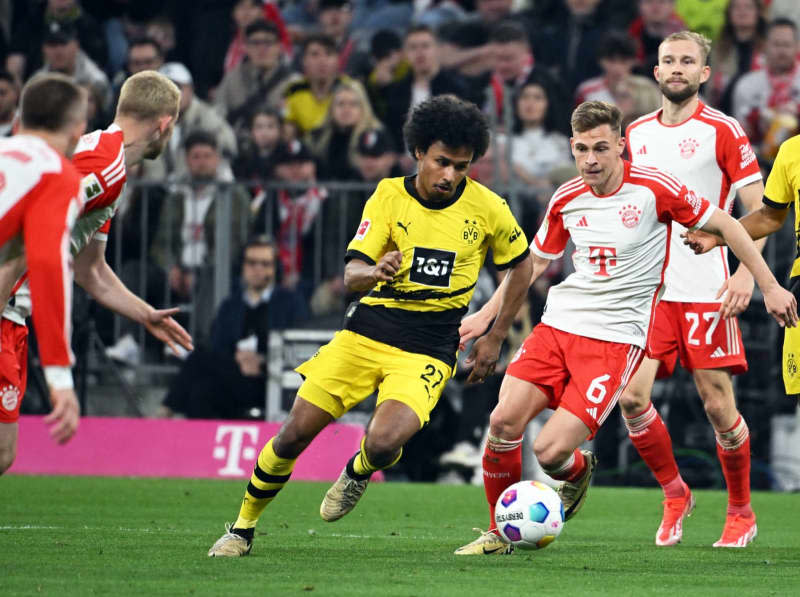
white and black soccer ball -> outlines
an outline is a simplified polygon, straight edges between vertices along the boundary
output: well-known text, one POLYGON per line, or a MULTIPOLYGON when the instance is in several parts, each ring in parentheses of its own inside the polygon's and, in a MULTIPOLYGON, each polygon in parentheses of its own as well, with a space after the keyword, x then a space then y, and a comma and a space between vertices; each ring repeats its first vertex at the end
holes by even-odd
POLYGON ((521 481, 510 486, 501 495, 497 502, 495 512, 495 522, 502 538, 517 548, 530 550, 544 548, 557 538, 564 526, 564 509, 558 494, 550 487, 538 481, 521 481))

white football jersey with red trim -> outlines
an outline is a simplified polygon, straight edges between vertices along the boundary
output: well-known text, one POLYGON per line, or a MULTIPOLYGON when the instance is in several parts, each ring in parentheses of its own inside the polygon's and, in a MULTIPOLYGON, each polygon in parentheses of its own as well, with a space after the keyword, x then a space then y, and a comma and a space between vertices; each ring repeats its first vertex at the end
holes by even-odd
POLYGON ((561 256, 570 238, 577 248, 572 257, 576 271, 549 291, 542 322, 560 330, 587 337, 645 347, 658 292, 669 255, 668 235, 671 222, 677 221, 688 227, 701 227, 715 211, 708 201, 697 196, 673 177, 655 169, 635 166, 626 161, 623 181, 619 189, 608 195, 598 196, 578 177, 562 185, 552 197, 542 224, 531 245, 531 250, 540 257, 554 259, 561 256))
MULTIPOLYGON (((631 160, 636 165, 653 166, 670 173, 698 195, 727 212, 731 212, 736 190, 762 178, 755 154, 743 129, 736 120, 700 102, 694 114, 681 124, 671 126, 660 123, 660 110, 636 120, 628 127, 626 135, 631 160)), ((671 234, 670 263, 666 273, 663 300, 682 302, 718 302, 715 295, 729 276, 727 247, 721 247, 702 255, 696 255, 685 245, 680 235, 687 230, 683 225, 674 225, 671 234)))

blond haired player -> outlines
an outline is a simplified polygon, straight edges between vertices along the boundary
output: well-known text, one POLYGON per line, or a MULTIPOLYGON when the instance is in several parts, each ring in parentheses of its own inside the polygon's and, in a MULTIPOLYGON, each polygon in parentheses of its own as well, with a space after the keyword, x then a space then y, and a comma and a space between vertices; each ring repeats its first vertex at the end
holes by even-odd
MULTIPOLYGON (((620 158, 626 145, 620 130, 620 109, 604 102, 584 102, 573 113, 571 147, 580 176, 561 185, 550 200, 544 220, 531 245, 534 261, 533 283, 553 259, 561 257, 570 238, 575 245, 575 272, 549 291, 544 315, 508 366, 497 405, 491 415, 488 439, 483 457, 484 485, 490 512, 490 530, 456 551, 458 555, 509 553, 510 549, 499 537, 494 520, 494 505, 504 490, 521 478, 521 443, 526 424, 547 407, 555 411, 534 441, 534 451, 540 465, 550 476, 563 482, 559 490, 567 520, 576 514, 584 503, 596 460, 592 453, 578 448, 600 428, 637 369, 652 338, 652 323, 666 268, 672 222, 721 233, 755 277, 764 294, 766 309, 783 325, 797 324, 796 299, 778 284, 751 239, 733 218, 690 190, 676 178, 657 169, 633 164, 620 158)), ((483 333, 499 302, 497 292, 482 309, 462 322, 461 342, 483 333)))
MULTIPOLYGON (((663 547, 681 542, 684 520, 693 510, 696 499, 680 475, 667 428, 650 399, 655 378, 671 375, 678 355, 684 368, 691 372, 707 416, 715 432, 718 455, 728 490, 726 521, 716 547, 745 547, 757 534, 756 520, 750 502, 750 443, 748 426, 736 406, 731 376, 748 370, 744 347, 735 316, 747 307, 753 290, 753 278, 743 265, 730 276, 727 250, 722 248, 701 256, 693 255, 680 238, 686 229, 678 225, 672 227, 669 262, 665 275, 666 290, 655 312, 651 350, 619 401, 631 441, 661 486, 664 494, 662 518, 654 542, 663 547)), ((748 212, 757 209, 764 191, 758 162, 745 132, 736 120, 704 104, 698 97, 698 89, 711 75, 707 60, 711 43, 700 34, 684 31, 669 35, 659 46, 659 59, 654 72, 662 93, 662 108, 631 123, 626 136, 633 164, 656 166, 672 174, 722 210, 730 213, 737 192, 748 212)))
MULTIPOLYGON (((168 78, 154 71, 143 71, 130 77, 122 87, 114 121, 107 129, 94 131, 82 136, 74 150, 73 163, 81 175, 85 204, 72 232, 71 247, 74 258, 75 280, 102 305, 145 326, 151 334, 173 347, 178 344, 189 350, 193 349, 190 336, 171 316, 177 309, 156 310, 125 287, 105 260, 105 248, 110 224, 126 181, 127 169, 145 159, 153 159, 161 153, 170 138, 178 112, 180 91, 168 78)), ((0 278, 0 297, 7 297, 13 289, 14 295, 2 314, 2 341, 0 345, 0 386, 15 389, 16 400, 3 400, 0 406, 0 472, 7 470, 16 455, 19 408, 26 384, 27 332, 25 321, 31 310, 25 282, 25 259, 18 259, 4 266, 0 278)))

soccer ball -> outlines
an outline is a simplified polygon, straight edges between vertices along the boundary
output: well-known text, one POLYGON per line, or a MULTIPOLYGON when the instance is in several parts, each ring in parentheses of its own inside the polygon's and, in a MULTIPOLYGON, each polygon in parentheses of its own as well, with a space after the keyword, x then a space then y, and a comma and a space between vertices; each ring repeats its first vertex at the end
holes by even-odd
POLYGON ((558 494, 547 485, 536 481, 522 481, 512 485, 505 490, 497 501, 495 512, 495 523, 502 537, 517 548, 531 550, 544 548, 557 538, 563 529, 564 523, 564 509, 558 494))

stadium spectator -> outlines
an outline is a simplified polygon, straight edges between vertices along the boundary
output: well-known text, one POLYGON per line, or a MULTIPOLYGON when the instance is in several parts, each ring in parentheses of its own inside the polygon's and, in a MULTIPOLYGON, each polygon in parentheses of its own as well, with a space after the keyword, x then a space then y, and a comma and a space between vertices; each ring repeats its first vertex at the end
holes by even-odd
POLYGON ((441 68, 438 56, 438 43, 432 30, 425 26, 414 26, 409 29, 404 40, 404 54, 411 68, 405 77, 382 88, 378 93, 380 99, 379 104, 385 111, 377 115, 386 126, 391 136, 396 142, 401 143, 403 138, 402 131, 407 115, 415 106, 431 97, 443 94, 453 94, 463 97, 467 90, 458 77, 452 73, 441 68))
MULTIPOLYGON (((206 131, 196 129, 185 138, 184 146, 188 183, 177 186, 164 205, 153 251, 156 262, 168 273, 169 286, 177 300, 190 301, 194 296, 198 301, 195 317, 202 327, 210 323, 211 271, 215 256, 215 244, 223 241, 214 237, 218 205, 226 190, 215 184, 223 180, 219 177, 221 159, 215 135, 206 131)), ((221 205, 231 211, 231 232, 227 239, 230 263, 238 255, 250 230, 249 207, 249 196, 238 184, 229 189, 230 196, 221 205)))
POLYGON ((383 100, 379 91, 384 87, 403 78, 408 71, 409 66, 403 55, 403 41, 399 34, 391 30, 384 29, 376 32, 370 40, 370 54, 372 62, 372 69, 366 78, 365 83, 370 101, 376 114, 384 114, 387 108, 379 103, 383 100))
POLYGON ((285 83, 291 75, 291 71, 282 61, 277 28, 274 24, 264 20, 257 20, 246 27, 245 34, 245 48, 246 58, 235 67, 227 72, 215 93, 214 105, 233 127, 239 134, 253 110, 262 105, 268 107, 278 107, 285 83))
POLYGON ((196 131, 204 131, 214 136, 219 159, 220 175, 227 177, 230 173, 230 160, 237 155, 237 146, 236 137, 231 127, 212 106, 195 95, 192 75, 183 64, 172 62, 164 64, 159 72, 171 79, 181 90, 180 115, 169 145, 160 158, 148 163, 145 168, 144 175, 147 180, 163 181, 167 177, 178 180, 187 177, 187 170, 184 147, 189 135, 196 131))
POLYGON ((209 345, 196 348, 182 365, 178 374, 172 381, 163 403, 161 416, 184 416, 190 418, 225 419, 263 418, 270 331, 300 326, 308 317, 304 298, 297 292, 281 287, 276 245, 267 237, 254 237, 244 247, 241 274, 241 286, 221 303, 211 327, 209 345))
POLYGON ((114 77, 112 84, 117 96, 123 83, 130 75, 135 74, 144 70, 159 70, 164 63, 161 47, 154 39, 146 37, 139 37, 131 40, 128 44, 126 66, 125 70, 118 72, 114 77))
POLYGON ((442 70, 456 75, 464 90, 458 95, 480 106, 486 102, 486 97, 495 63, 495 54, 493 45, 490 40, 491 26, 477 19, 469 19, 464 21, 449 23, 438 28, 435 33, 438 43, 436 47, 439 63, 442 70))
POLYGON ((358 81, 347 81, 339 84, 335 90, 326 116, 321 126, 311 131, 306 138, 306 143, 314 156, 318 166, 318 178, 322 180, 353 180, 359 178, 355 168, 355 156, 357 143, 363 131, 380 127, 381 123, 374 115, 363 86, 358 81))
POLYGON ((599 74, 600 69, 594 54, 600 40, 606 32, 613 15, 598 8, 600 0, 564 0, 564 4, 553 11, 554 15, 547 25, 538 28, 534 37, 534 49, 537 61, 551 69, 564 88, 569 97, 573 97, 575 90, 580 83, 599 74))
MULTIPOLYGON (((81 183, 79 173, 68 160, 86 126, 84 93, 64 75, 45 75, 29 82, 21 92, 21 126, 17 135, 0 140, 0 171, 9 184, 3 189, 0 243, 4 258, 3 277, 8 278, 7 263, 23 254, 30 270, 29 281, 40 354, 53 410, 44 422, 51 425, 50 436, 59 443, 70 440, 78 427, 80 409, 73 387, 71 367, 74 360, 70 346, 71 288, 72 274, 68 243, 64 242, 74 223, 74 215, 81 206, 81 183)), ((17 442, 20 390, 25 384, 27 368, 16 363, 27 363, 26 354, 2 361, 3 399, 0 403, 0 472, 5 472, 15 459, 17 442)), ((4 319, 2 323, 3 344, 15 347, 24 346, 27 328, 4 319)))
POLYGON ((619 83, 631 74, 636 63, 636 47, 632 39, 625 33, 613 31, 602 38, 598 46, 596 55, 603 72, 601 76, 586 80, 579 85, 576 91, 575 102, 576 106, 586 101, 605 101, 611 103, 615 103, 614 91, 619 83))
POLYGON ((686 25, 675 11, 675 0, 638 0, 638 17, 631 23, 628 32, 637 44, 637 56, 640 66, 640 73, 645 76, 650 76, 658 60, 658 46, 667 35, 686 29, 686 25))
POLYGON ((251 209, 255 214, 255 230, 273 235, 277 241, 283 276, 283 284, 290 288, 296 288, 306 295, 310 295, 315 275, 314 252, 324 250, 316 244, 312 229, 318 218, 327 195, 326 189, 315 186, 317 178, 316 162, 305 144, 295 139, 279 145, 273 154, 273 177, 276 182, 284 182, 293 185, 254 199, 251 209), (271 222, 273 229, 266 228, 271 222))
POLYGON ((769 24, 765 45, 765 68, 745 74, 735 84, 732 101, 733 115, 741 123, 759 155, 768 159, 773 159, 780 144, 798 130, 798 115, 800 111, 800 71, 797 59, 798 47, 797 28, 791 20, 777 19, 769 24))
POLYGON ((250 552, 258 518, 289 478, 296 459, 327 425, 378 389, 377 405, 361 445, 326 495, 320 508, 321 518, 332 523, 351 511, 365 492, 371 473, 394 466, 402 455, 402 447, 426 424, 455 365, 458 342, 456 326, 470 299, 482 263, 491 244, 494 261, 509 270, 503 304, 491 331, 476 342, 471 356, 477 361, 470 380, 483 379, 495 366, 502 340, 523 299, 531 271, 528 245, 506 203, 496 195, 465 178, 472 158, 481 156, 489 141, 488 121, 475 106, 449 95, 428 99, 413 110, 406 128, 407 145, 418 159, 417 177, 383 180, 363 212, 362 223, 348 248, 344 280, 349 291, 372 291, 351 308, 343 330, 314 356, 297 368, 305 379, 283 428, 261 450, 237 520, 211 548, 207 555, 238 557, 250 552), (450 287, 451 281, 463 290, 439 292, 432 289, 450 287), (417 253, 403 268, 404 254, 417 253), (470 221, 479 216, 487 229, 470 221), (458 249, 460 260, 445 256, 458 249), (420 259, 427 267, 416 265, 420 259))
POLYGON ((178 51, 176 37, 175 25, 166 16, 158 16, 147 22, 144 31, 144 36, 152 39, 156 41, 161 49, 162 60, 165 62, 173 62, 177 60, 178 51))
POLYGON ((250 116, 248 134, 240 136, 240 146, 239 153, 233 165, 234 176, 243 181, 265 180, 271 178, 273 169, 273 155, 281 141, 282 118, 277 110, 263 107, 255 110, 250 116))
MULTIPOLYGON (((355 164, 362 181, 375 183, 384 178, 391 178, 401 176, 405 173, 400 169, 394 142, 382 127, 364 131, 359 135, 355 155, 355 164)), ((355 228, 349 226, 348 230, 355 228)))
POLYGON ((315 34, 306 38, 301 51, 303 74, 289 81, 284 94, 284 115, 286 122, 294 127, 297 137, 302 137, 311 130, 320 125, 327 112, 335 86, 340 82, 349 80, 349 76, 338 73, 338 56, 334 40, 325 34, 315 34))
POLYGON ((263 20, 275 26, 275 33, 279 41, 279 47, 288 54, 292 50, 290 38, 281 14, 276 5, 269 1, 257 0, 236 0, 231 13, 236 29, 234 37, 229 46, 224 59, 224 70, 226 74, 237 67, 245 58, 248 54, 247 49, 247 28, 257 21, 263 20))
MULTIPOLYGON (((747 424, 737 408, 731 376, 748 370, 742 339, 735 316, 746 309, 753 291, 753 276, 742 265, 729 277, 726 252, 698 258, 681 242, 684 229, 675 222, 671 230, 669 261, 664 272, 665 289, 656 307, 648 342, 649 354, 618 399, 631 441, 662 487, 665 499, 662 521, 654 539, 658 546, 673 545, 681 541, 683 520, 692 510, 695 498, 679 473, 668 431, 650 400, 654 379, 671 375, 679 354, 683 368, 691 372, 718 446, 717 452, 728 491, 727 517, 718 547, 744 547, 755 537, 755 516, 750 505, 750 442, 747 424)), ((735 120, 703 104, 697 95, 701 84, 709 78, 709 40, 693 32, 682 32, 666 37, 660 47, 656 77, 663 95, 662 109, 633 123, 625 133, 633 164, 661 168, 670 172, 700 196, 719 198, 719 209, 730 213, 737 193, 746 212, 757 210, 765 192, 758 163, 743 130, 735 120)), ((756 248, 763 250, 764 241, 759 241, 756 248)))
POLYGON ((10 51, 6 63, 9 71, 22 81, 42 66, 42 47, 48 34, 54 28, 72 31, 77 45, 101 70, 107 66, 108 58, 105 35, 97 21, 82 8, 79 0, 47 0, 43 2, 30 2, 14 1, 13 6, 13 18, 10 51))
POLYGON ((80 47, 75 26, 70 23, 61 23, 53 20, 48 26, 43 39, 42 52, 44 56, 44 66, 36 73, 51 72, 60 72, 72 78, 77 84, 89 84, 96 88, 102 99, 102 107, 104 111, 109 109, 112 101, 110 84, 106 75, 98 66, 80 47))
POLYGON ((347 73, 352 76, 363 79, 369 72, 369 54, 360 48, 361 44, 355 30, 351 27, 353 16, 353 8, 350 0, 319 0, 318 7, 318 21, 322 33, 332 38, 336 45, 339 58, 339 71, 347 73))
MULTIPOLYGON (((796 302, 792 294, 780 287, 752 241, 734 219, 662 171, 655 177, 651 168, 642 169, 621 159, 625 143, 620 130, 621 114, 615 106, 602 102, 585 102, 573 112, 572 150, 580 176, 559 187, 532 244, 534 267, 531 282, 535 281, 572 240, 577 249, 573 257, 576 271, 549 291, 546 312, 506 371, 497 407, 493 410, 483 459, 484 483, 491 527, 474 541, 456 550, 457 555, 506 554, 514 549, 499 537, 493 507, 506 488, 521 479, 521 441, 526 424, 547 407, 555 411, 534 440, 534 452, 541 467, 550 477, 563 482, 559 488, 565 520, 570 520, 583 506, 597 459, 590 451, 578 449, 583 442, 596 434, 643 358, 656 296, 662 285, 664 264, 668 254, 667 235, 672 221, 717 232, 732 241, 734 249, 764 290, 767 311, 783 325, 797 325, 796 302), (620 218, 620 199, 637 206, 620 218), (616 246, 603 245, 609 238, 627 238, 616 246)), ((500 303, 504 282, 481 310, 461 322, 461 343, 482 335, 500 303)))
POLYGON ((17 106, 19 98, 19 88, 15 77, 6 71, 0 71, 0 137, 10 136, 12 132, 12 128, 17 112, 17 106))
POLYGON ((767 28, 767 21, 763 14, 763 4, 761 0, 731 0, 727 8, 723 27, 713 46, 709 61, 713 69, 711 78, 707 85, 707 94, 710 103, 726 113, 731 113, 732 91, 738 78, 750 71, 763 68, 764 62, 763 51, 767 28))
POLYGON ((617 84, 614 95, 614 103, 620 108, 623 118, 622 122, 624 127, 640 117, 655 111, 661 106, 661 93, 657 84, 650 78, 634 74, 630 74, 617 84))

